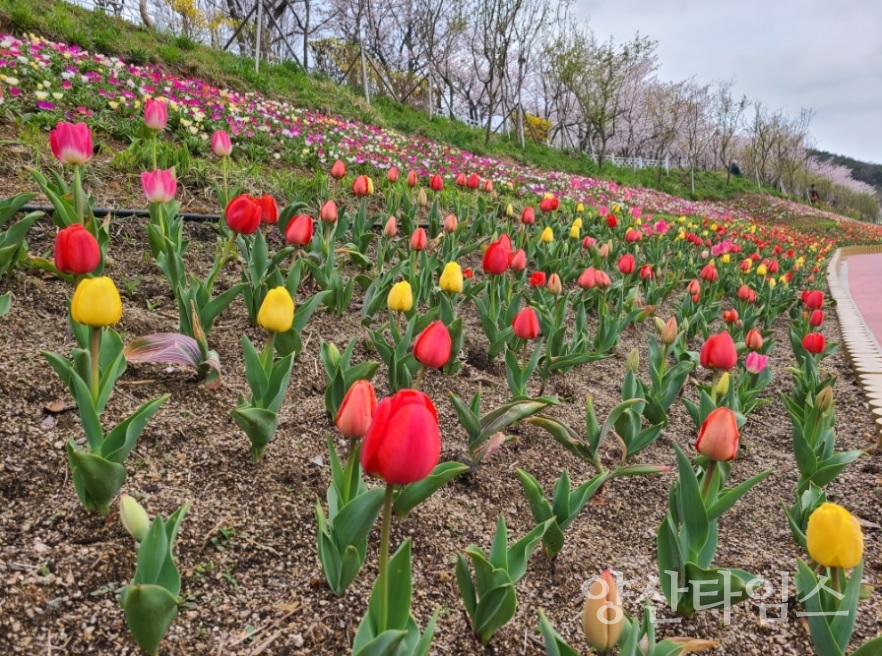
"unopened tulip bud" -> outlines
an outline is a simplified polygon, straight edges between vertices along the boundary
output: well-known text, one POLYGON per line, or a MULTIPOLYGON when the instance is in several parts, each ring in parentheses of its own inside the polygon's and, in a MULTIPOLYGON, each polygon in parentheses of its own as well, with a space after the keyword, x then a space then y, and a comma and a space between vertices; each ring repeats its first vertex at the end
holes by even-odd
POLYGON ((340 367, 341 361, 341 354, 338 348, 334 343, 327 342, 327 346, 328 356, 330 363, 331 367, 336 370, 340 367))
POLYGON ((586 602, 583 610, 582 623, 583 629, 587 642, 597 651, 602 654, 608 652, 618 643, 624 629, 625 619, 615 578, 609 570, 605 570, 601 575, 594 579, 588 590, 586 602))
POLYGON ((554 295, 560 295, 562 292, 562 283, 560 278, 557 273, 552 273, 547 283, 547 289, 554 295))
POLYGON ((143 541, 147 534, 151 523, 149 516, 144 508, 131 496, 123 494, 120 499, 120 520, 127 532, 139 543, 143 541))
POLYGON ((456 215, 450 214, 445 218, 444 225, 444 230, 448 233, 452 233, 456 231, 458 226, 458 221, 456 215))
POLYGON ((654 316, 653 319, 654 325, 657 331, 661 332, 664 329, 665 323, 660 317, 654 316))
POLYGON ((610 252, 610 247, 608 243, 605 243, 599 247, 598 250, 599 257, 604 259, 608 257, 610 252))
POLYGON ((428 198, 424 188, 420 188, 418 195, 418 203, 421 207, 425 207, 428 203, 428 198))
POLYGON ((633 348, 629 354, 626 361, 626 367, 631 371, 636 373, 639 368, 639 352, 637 348, 633 348))
POLYGON ((832 388, 828 386, 821 390, 815 397, 815 406, 822 412, 827 412, 833 405, 833 397, 832 388))
POLYGON ((376 394, 373 386, 368 380, 358 380, 348 390, 341 404, 334 424, 343 436, 352 439, 361 439, 366 435, 371 423, 377 405, 376 394))
POLYGON ((338 218, 338 209, 336 203, 332 200, 327 200, 322 206, 320 210, 320 218, 323 222, 330 223, 336 222, 338 218))
POLYGON ((514 211, 513 207, 511 203, 509 203, 506 208, 505 212, 507 217, 513 217, 514 213, 514 211))
POLYGON ((730 378, 728 372, 724 372, 719 379, 714 387, 714 391, 717 396, 720 397, 724 396, 729 390, 730 378))
POLYGON ((678 338, 679 330, 676 317, 672 317, 665 323, 661 333, 661 337, 662 343, 668 346, 673 345, 678 338))
POLYGON ((546 227, 542 232, 540 238, 543 243, 551 243, 554 239, 554 235, 553 231, 551 227, 546 227))
POLYGON ((398 229, 396 220, 394 216, 390 216, 387 220, 384 227, 384 236, 387 238, 392 238, 396 236, 398 229))

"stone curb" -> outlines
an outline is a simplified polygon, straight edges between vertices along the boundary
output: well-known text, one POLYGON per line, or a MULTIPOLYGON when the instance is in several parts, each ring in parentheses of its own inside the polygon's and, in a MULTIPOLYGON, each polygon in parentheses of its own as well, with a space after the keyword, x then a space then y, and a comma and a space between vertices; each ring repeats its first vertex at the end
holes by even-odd
POLYGON ((878 254, 882 252, 882 246, 851 246, 837 249, 828 264, 827 279, 831 297, 836 301, 836 308, 847 357, 853 368, 866 398, 875 425, 877 437, 882 444, 882 351, 847 288, 847 282, 839 276, 843 262, 851 255, 878 254))

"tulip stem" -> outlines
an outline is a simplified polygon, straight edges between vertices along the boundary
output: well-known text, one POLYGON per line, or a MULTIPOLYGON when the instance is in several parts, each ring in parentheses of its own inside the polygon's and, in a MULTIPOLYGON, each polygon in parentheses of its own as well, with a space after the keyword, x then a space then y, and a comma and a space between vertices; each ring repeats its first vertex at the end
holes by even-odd
POLYGON ((228 157, 222 157, 222 164, 223 186, 224 196, 221 200, 221 206, 225 208, 228 203, 229 198, 228 185, 228 162, 227 164, 228 157))
POLYGON ((261 354, 261 363, 265 371, 268 370, 271 365, 273 357, 274 342, 276 336, 276 332, 272 331, 261 354))
POLYGON ((157 170, 157 132, 153 130, 152 149, 152 153, 153 171, 157 170))
POLYGON ((705 471, 701 493, 702 499, 706 500, 710 490, 711 482, 715 472, 717 461, 715 460, 711 460, 705 471))
POLYGON ((100 395, 100 355, 101 333, 102 328, 93 326, 91 330, 90 357, 91 370, 90 375, 90 384, 92 400, 97 409, 98 400, 100 395))
POLYGON ((218 273, 223 267, 228 259, 236 236, 235 232, 231 231, 224 246, 220 259, 216 262, 215 266, 212 270, 206 283, 206 288, 210 291, 212 290, 214 281, 218 273))
POLYGON ((378 624, 378 635, 387 629, 388 603, 388 568, 392 505, 394 494, 394 484, 387 484, 384 504, 378 572, 378 582, 380 593, 380 616, 378 624))
POLYGON ((350 502, 351 486, 353 472, 358 465, 359 442, 356 440, 351 440, 349 446, 349 450, 346 467, 344 471, 343 494, 341 506, 350 502))
POLYGON ((82 170, 80 165, 74 165, 73 197, 76 215, 79 223, 85 225, 82 195, 83 197, 82 184, 82 170))

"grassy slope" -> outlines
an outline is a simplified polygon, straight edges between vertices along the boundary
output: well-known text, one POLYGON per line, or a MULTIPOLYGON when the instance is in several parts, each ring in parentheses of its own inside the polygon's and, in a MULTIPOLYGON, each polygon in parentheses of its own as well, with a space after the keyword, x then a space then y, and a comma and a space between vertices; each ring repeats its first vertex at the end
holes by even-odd
MULTIPOLYGON (((418 135, 475 153, 496 156, 539 168, 614 180, 620 184, 655 188, 675 196, 692 199, 726 199, 742 193, 755 193, 757 187, 745 178, 734 179, 727 185, 725 172, 706 172, 698 176, 695 195, 691 194, 688 174, 681 171, 666 173, 653 170, 634 171, 607 165, 602 172, 587 158, 567 154, 538 144, 528 143, 525 150, 506 136, 496 136, 485 146, 483 131, 442 117, 429 120, 425 113, 381 97, 371 106, 351 90, 301 72, 290 64, 264 65, 258 75, 253 69, 253 61, 225 52, 204 47, 190 40, 148 30, 97 12, 88 11, 59 0, 0 0, 0 30, 18 34, 34 33, 56 41, 78 45, 89 50, 121 57, 135 64, 151 63, 164 66, 183 76, 201 78, 213 84, 238 90, 257 90, 269 96, 286 99, 299 106, 316 109, 371 124, 394 128, 407 134, 418 135)), ((775 194, 774 190, 763 188, 763 192, 775 194)))

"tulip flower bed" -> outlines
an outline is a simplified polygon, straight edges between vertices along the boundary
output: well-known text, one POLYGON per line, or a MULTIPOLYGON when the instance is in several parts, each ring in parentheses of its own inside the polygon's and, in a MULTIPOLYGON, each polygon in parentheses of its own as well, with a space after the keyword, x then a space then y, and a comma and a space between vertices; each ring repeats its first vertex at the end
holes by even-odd
MULTIPOLYGON (((735 655, 880 653, 879 528, 878 458, 872 420, 837 340, 840 332, 822 287, 826 260, 840 243, 879 241, 875 227, 844 224, 836 232, 816 232, 673 204, 662 211, 633 191, 552 176, 488 168, 462 154, 453 167, 430 158, 410 168, 422 145, 399 140, 396 156, 348 167, 343 159, 323 163, 315 199, 242 193, 229 161, 263 131, 246 125, 270 104, 254 96, 230 97, 191 136, 218 126, 202 147, 218 222, 186 223, 178 201, 187 189, 162 156, 182 138, 180 108, 202 106, 204 86, 156 80, 174 86, 175 106, 154 97, 156 88, 112 97, 120 116, 85 108, 93 125, 110 131, 122 115, 138 133, 144 170, 138 172, 150 216, 124 219, 97 217, 91 191, 94 133, 86 123, 53 122, 47 144, 58 164, 29 171, 31 192, 0 202, 0 329, 8 354, 0 366, 5 425, 0 466, 0 599, 3 652, 307 654, 567 654, 615 650, 628 656, 704 651, 735 655), (50 217, 18 211, 38 193, 54 207, 50 217)), ((5 40, 17 63, 96 67, 98 84, 160 75, 49 44, 5 40)), ((335 152, 357 152, 346 127, 335 152)), ((277 118, 290 131, 291 113, 277 118)))

